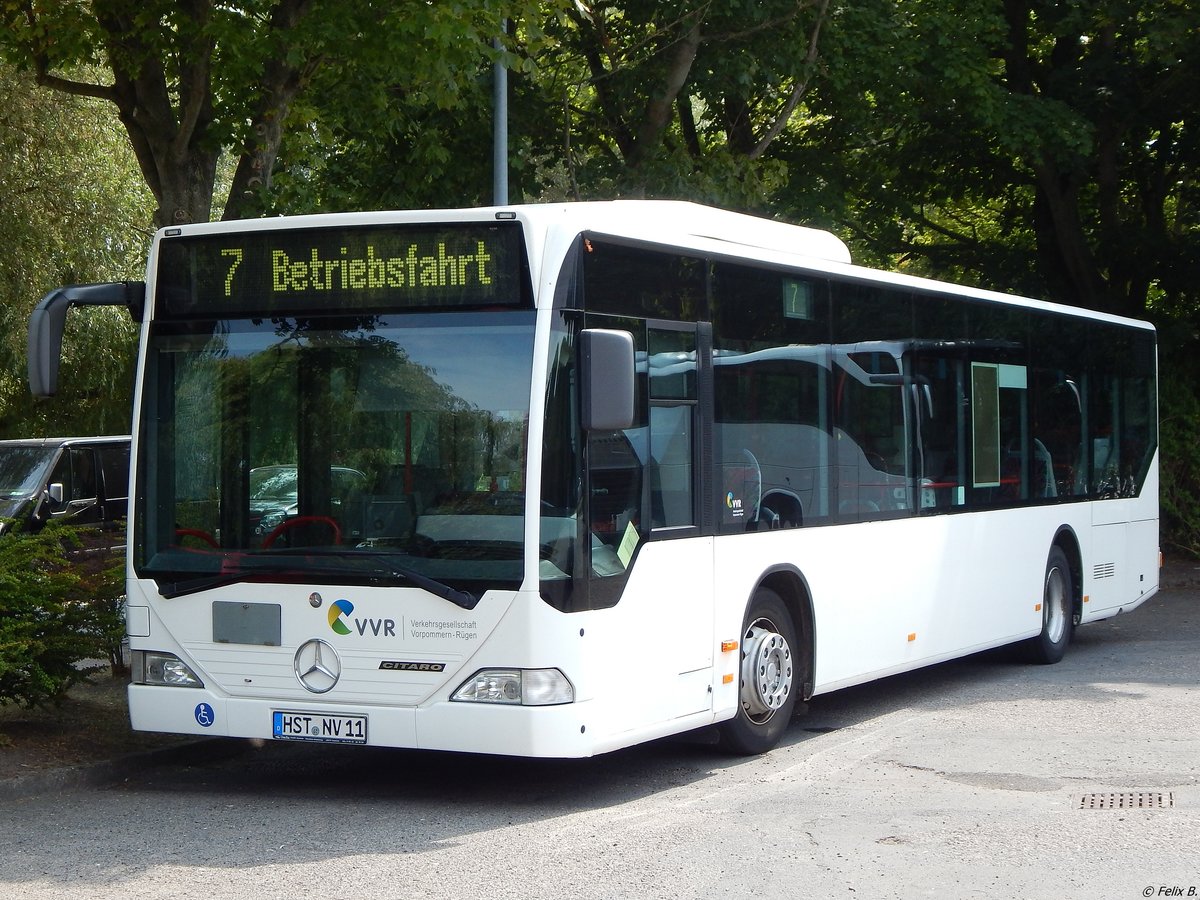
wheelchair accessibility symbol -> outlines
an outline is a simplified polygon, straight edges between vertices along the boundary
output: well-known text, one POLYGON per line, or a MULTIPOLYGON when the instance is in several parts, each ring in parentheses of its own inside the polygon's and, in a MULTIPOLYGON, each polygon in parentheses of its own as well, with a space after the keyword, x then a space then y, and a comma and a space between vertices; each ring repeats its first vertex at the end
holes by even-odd
POLYGON ((200 703, 195 707, 194 714, 196 720, 199 725, 206 728, 212 726, 215 722, 215 712, 211 706, 206 703, 200 703))

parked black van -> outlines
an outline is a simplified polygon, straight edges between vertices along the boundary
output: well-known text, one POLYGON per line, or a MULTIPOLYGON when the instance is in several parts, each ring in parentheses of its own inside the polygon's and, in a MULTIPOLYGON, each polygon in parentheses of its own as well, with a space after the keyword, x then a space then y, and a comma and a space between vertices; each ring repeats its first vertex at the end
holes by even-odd
POLYGON ((52 519, 76 524, 101 525, 124 519, 127 515, 130 436, 95 437, 29 439, 0 441, 0 519, 15 519, 15 526, 0 521, 0 534, 12 527, 36 531, 52 519))

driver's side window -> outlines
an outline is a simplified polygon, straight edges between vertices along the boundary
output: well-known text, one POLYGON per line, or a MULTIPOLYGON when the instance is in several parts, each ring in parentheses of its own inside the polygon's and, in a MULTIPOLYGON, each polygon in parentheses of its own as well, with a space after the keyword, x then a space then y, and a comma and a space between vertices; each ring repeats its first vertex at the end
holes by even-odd
POLYGON ((71 454, 69 451, 61 454, 51 473, 46 487, 49 494, 51 508, 56 511, 62 510, 74 496, 71 474, 71 454), (52 486, 61 484, 61 493, 52 486))

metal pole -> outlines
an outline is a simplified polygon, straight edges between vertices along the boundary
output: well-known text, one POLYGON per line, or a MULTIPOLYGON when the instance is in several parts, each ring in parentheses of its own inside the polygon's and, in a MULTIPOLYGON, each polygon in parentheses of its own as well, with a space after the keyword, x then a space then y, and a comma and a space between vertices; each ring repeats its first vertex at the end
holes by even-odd
MULTIPOLYGON (((508 139, 507 68, 498 60, 494 65, 494 132, 493 155, 494 191, 494 204, 498 206, 508 205, 508 139)), ((493 45, 498 49, 502 49, 503 41, 498 36, 493 45)), ((501 33, 507 33, 507 21, 501 21, 501 33)))

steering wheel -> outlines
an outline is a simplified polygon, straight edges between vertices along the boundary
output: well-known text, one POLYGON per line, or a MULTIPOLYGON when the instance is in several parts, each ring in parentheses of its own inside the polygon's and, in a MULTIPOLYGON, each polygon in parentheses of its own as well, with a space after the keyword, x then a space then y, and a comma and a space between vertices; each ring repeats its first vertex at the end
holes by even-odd
POLYGON ((332 531, 335 545, 340 545, 342 536, 340 527, 336 520, 327 516, 295 516, 282 522, 271 531, 264 539, 262 543, 262 549, 269 549, 275 541, 291 529, 304 525, 321 524, 329 527, 332 531))
POLYGON ((177 528, 174 535, 179 542, 184 538, 189 537, 195 538, 207 544, 214 549, 218 549, 219 545, 213 536, 209 533, 201 529, 185 528, 177 528))

